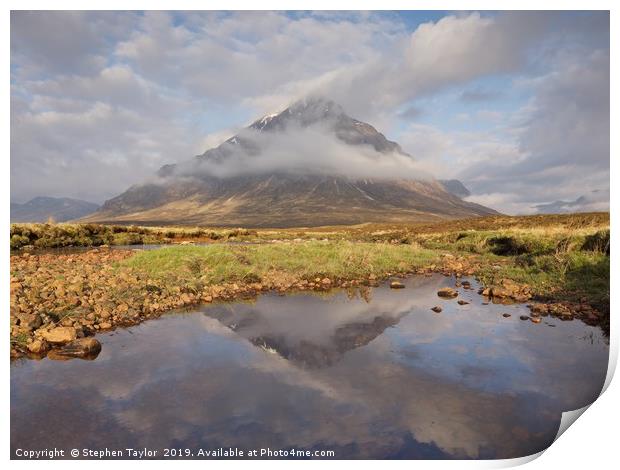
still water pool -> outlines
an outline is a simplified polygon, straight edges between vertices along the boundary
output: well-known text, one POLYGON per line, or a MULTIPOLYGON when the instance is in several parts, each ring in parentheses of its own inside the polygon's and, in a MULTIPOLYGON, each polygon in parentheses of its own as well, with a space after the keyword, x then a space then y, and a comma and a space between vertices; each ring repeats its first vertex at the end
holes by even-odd
POLYGON ((405 289, 393 290, 385 286, 358 292, 337 291, 331 294, 263 295, 253 302, 211 305, 193 312, 172 314, 129 328, 98 335, 104 349, 94 361, 19 360, 11 363, 11 445, 14 456, 16 449, 109 449, 146 448, 163 452, 164 448, 220 450, 284 449, 334 451, 334 458, 507 458, 529 455, 547 447, 556 435, 563 411, 580 408, 594 401, 602 387, 607 369, 608 343, 600 330, 577 321, 561 321, 547 316, 540 325, 518 319, 529 312, 525 305, 485 305, 472 278, 472 290, 459 289, 459 299, 444 300, 436 296, 438 288, 455 285, 452 278, 436 276, 408 278, 405 289), (436 305, 443 307, 440 314, 429 309, 436 305), (457 300, 467 300, 469 305, 458 305, 457 300))

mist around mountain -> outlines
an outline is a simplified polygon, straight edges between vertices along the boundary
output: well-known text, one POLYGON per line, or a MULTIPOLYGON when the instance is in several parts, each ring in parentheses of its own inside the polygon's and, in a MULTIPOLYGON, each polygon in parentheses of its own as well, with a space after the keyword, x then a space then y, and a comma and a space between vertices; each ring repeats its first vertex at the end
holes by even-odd
POLYGON ((105 202, 99 211, 84 220, 133 223, 174 223, 231 226, 310 226, 374 222, 427 221, 495 214, 493 210, 461 199, 454 191, 463 194, 467 190, 457 181, 443 183, 437 180, 397 143, 389 140, 371 125, 348 116, 338 104, 322 98, 312 97, 297 102, 280 112, 262 117, 220 145, 186 161, 163 166, 154 177, 105 202))
POLYGON ((83 217, 96 211, 100 206, 96 204, 82 200, 70 198, 42 197, 36 197, 23 204, 11 202, 10 211, 10 219, 11 223, 22 222, 46 222, 52 220, 56 222, 63 222, 83 217))

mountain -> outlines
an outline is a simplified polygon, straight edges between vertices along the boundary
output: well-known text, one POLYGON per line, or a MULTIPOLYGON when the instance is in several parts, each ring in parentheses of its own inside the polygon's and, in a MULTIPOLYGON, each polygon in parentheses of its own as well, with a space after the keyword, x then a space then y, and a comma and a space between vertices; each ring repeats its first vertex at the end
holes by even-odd
POLYGON ((467 189, 461 181, 454 179, 449 180, 438 180, 440 184, 444 187, 445 190, 456 196, 461 198, 466 197, 471 195, 470 191, 467 189))
POLYGON ((10 213, 10 219, 11 223, 20 222, 46 222, 51 219, 56 222, 62 222, 83 217, 94 212, 99 209, 99 205, 81 200, 69 198, 37 197, 23 204, 15 203, 11 202, 10 213))
POLYGON ((262 117, 220 145, 188 161, 164 166, 151 181, 131 187, 121 195, 109 200, 94 214, 83 220, 90 221, 124 223, 273 227, 310 226, 380 222, 426 221, 496 214, 493 210, 461 199, 447 190, 442 183, 416 169, 414 159, 372 126, 349 116, 334 102, 317 97, 297 102, 279 113, 262 117))

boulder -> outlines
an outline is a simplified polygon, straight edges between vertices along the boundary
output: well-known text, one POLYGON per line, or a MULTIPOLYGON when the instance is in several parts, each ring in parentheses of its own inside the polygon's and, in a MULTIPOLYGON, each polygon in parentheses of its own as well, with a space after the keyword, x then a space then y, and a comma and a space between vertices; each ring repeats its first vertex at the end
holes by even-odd
POLYGON ((502 287, 495 286, 490 289, 490 296, 496 298, 506 298, 511 297, 512 293, 511 291, 503 287, 502 287))
POLYGON ((77 333, 75 329, 76 328, 63 326, 64 327, 56 327, 50 330, 42 332, 42 337, 48 342, 54 344, 63 344, 71 342, 77 338, 77 333))
POLYGON ((458 292, 455 290, 449 287, 445 287, 438 290, 437 294, 439 297, 448 298, 453 298, 458 296, 458 292))

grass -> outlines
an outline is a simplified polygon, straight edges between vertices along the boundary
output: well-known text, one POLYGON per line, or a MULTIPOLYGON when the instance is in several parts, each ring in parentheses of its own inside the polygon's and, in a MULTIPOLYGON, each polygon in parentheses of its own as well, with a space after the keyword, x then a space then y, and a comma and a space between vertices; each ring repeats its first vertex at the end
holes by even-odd
POLYGON ((328 242, 313 242, 246 245, 179 246, 141 252, 124 261, 121 265, 133 268, 145 273, 152 277, 165 278, 172 275, 190 281, 200 280, 206 284, 243 281, 259 282, 267 277, 276 275, 293 276, 298 279, 312 280, 317 277, 345 280, 365 278, 372 274, 379 276, 389 272, 404 272, 436 262, 439 258, 438 253, 412 245, 399 245, 360 243, 346 241, 328 242))
POLYGON ((577 302, 584 298, 603 313, 603 327, 607 332, 609 328, 610 262, 609 227, 594 224, 589 226, 572 227, 568 224, 542 227, 513 227, 500 230, 489 230, 424 234, 412 238, 428 249, 449 250, 455 253, 475 253, 482 261, 476 275, 486 285, 493 285, 506 278, 531 287, 534 294, 538 299, 546 301, 566 301, 577 302))
POLYGON ((210 241, 223 241, 242 239, 255 235, 256 231, 244 229, 212 229, 180 227, 150 227, 94 224, 46 223, 18 223, 11 224, 10 235, 10 249, 18 249, 28 246, 39 248, 54 248, 74 246, 127 245, 152 244, 168 244, 177 241, 191 240, 210 241))

